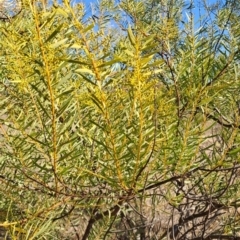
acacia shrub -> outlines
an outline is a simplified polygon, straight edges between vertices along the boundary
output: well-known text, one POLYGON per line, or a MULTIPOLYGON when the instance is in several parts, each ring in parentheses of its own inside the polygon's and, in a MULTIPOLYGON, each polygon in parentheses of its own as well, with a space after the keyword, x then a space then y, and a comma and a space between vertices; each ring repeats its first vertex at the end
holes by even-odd
MULTIPOLYGON (((238 208, 239 129, 238 88, 239 34, 235 25, 232 33, 224 34, 214 21, 212 29, 205 27, 195 33, 191 27, 191 20, 182 26, 177 24, 181 18, 180 9, 185 9, 178 0, 171 5, 166 1, 167 6, 171 7, 168 15, 164 4, 152 2, 152 12, 146 2, 122 1, 120 5, 106 4, 103 0, 97 10, 99 16, 86 20, 82 3, 72 7, 66 2, 62 5, 54 5, 47 9, 38 4, 23 2, 24 10, 10 21, 0 23, 1 75, 1 150, 1 204, 6 220, 2 225, 7 228, 12 239, 138 239, 163 239, 168 237, 178 239, 201 239, 237 236, 239 219, 238 208), (128 22, 128 26, 117 17, 125 15, 128 22), (157 18, 157 11, 162 13, 161 18, 157 18)), ((231 26, 230 12, 218 15, 220 20, 231 26)))

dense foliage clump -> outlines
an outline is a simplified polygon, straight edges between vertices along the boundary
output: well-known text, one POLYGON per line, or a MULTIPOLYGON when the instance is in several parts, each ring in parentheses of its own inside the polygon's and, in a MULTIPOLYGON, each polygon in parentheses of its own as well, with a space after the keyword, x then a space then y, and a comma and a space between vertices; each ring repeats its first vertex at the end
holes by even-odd
MULTIPOLYGON (((223 1, 216 4, 186 4, 178 0, 142 0, 102 1, 88 12, 82 3, 71 4, 68 0, 60 4, 24 0, 21 4, 21 11, 13 12, 4 10, 4 18, 0 22, 0 213, 0 224, 12 239, 199 239, 227 239, 240 237, 239 183, 240 151, 240 78, 239 74, 240 40, 239 1, 223 1)), ((0 13, 3 5, 0 0, 0 13)))

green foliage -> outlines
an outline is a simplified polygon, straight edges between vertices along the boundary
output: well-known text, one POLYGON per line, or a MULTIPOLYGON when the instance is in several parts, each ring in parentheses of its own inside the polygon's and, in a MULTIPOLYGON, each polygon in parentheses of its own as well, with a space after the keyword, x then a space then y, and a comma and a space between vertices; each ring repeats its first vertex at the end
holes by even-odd
POLYGON ((164 239, 171 234, 177 223, 181 230, 175 239, 183 239, 222 233, 236 235, 239 217, 232 209, 237 209, 239 186, 239 129, 240 125, 239 100, 239 16, 226 5, 219 9, 211 26, 202 26, 195 32, 193 18, 189 18, 187 22, 181 22, 181 11, 192 11, 180 1, 165 1, 127 1, 123 1, 118 5, 111 1, 103 1, 95 9, 97 16, 86 18, 83 4, 70 5, 66 0, 62 5, 55 4, 47 8, 38 3, 23 2, 23 11, 8 21, 0 22, 0 180, 0 207, 3 214, 2 226, 6 228, 13 239, 135 239, 139 236, 143 239, 164 239), (222 222, 217 226, 212 226, 212 220, 222 222), (223 214, 222 209, 230 209, 228 214, 223 214))

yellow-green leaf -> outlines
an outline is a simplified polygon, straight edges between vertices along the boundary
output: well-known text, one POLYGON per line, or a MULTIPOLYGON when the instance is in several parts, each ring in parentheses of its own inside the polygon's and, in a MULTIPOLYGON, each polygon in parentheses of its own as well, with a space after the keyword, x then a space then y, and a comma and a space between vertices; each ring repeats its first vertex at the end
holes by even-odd
POLYGON ((134 35, 130 26, 129 25, 128 32, 128 36, 130 41, 133 46, 135 46, 136 42, 135 36, 134 35))
POLYGON ((96 75, 92 72, 92 70, 86 68, 83 68, 75 70, 76 73, 87 73, 92 75, 96 75))

